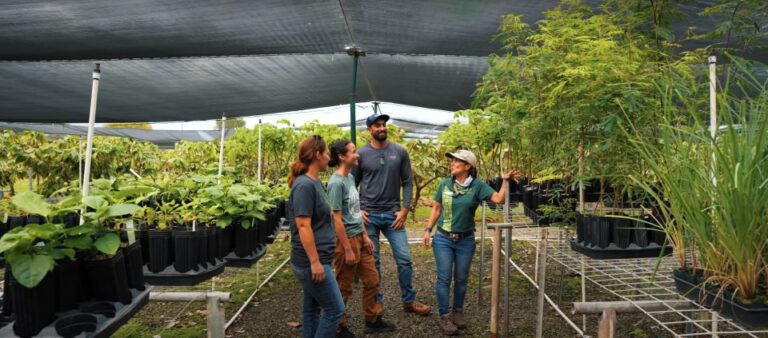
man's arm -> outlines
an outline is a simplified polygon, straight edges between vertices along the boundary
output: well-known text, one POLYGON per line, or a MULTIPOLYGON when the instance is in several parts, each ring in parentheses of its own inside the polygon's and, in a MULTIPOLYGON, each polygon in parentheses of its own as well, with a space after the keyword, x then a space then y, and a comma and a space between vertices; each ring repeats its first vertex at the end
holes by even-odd
POLYGON ((401 174, 403 193, 403 209, 408 210, 411 206, 413 194, 413 183, 411 163, 408 153, 403 149, 404 156, 403 161, 401 165, 401 174))

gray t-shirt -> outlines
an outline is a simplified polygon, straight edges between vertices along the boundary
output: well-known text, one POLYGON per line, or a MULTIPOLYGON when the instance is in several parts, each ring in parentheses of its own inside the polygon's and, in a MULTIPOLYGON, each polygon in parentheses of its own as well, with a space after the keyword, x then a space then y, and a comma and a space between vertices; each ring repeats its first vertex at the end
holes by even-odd
POLYGON ((336 242, 335 228, 332 221, 332 217, 325 190, 320 180, 315 181, 304 174, 295 178, 287 206, 287 216, 290 224, 291 234, 291 263, 296 266, 306 268, 311 265, 300 239, 296 221, 296 216, 307 216, 311 218, 311 225, 319 258, 322 264, 332 264, 336 242))
POLYGON ((353 237, 363 232, 363 223, 361 214, 359 194, 356 188, 354 179, 352 175, 342 176, 335 173, 329 179, 327 188, 332 211, 342 211, 342 220, 345 225, 346 233, 348 237, 353 237))
POLYGON ((352 173, 360 187, 361 209, 368 211, 388 212, 400 210, 401 192, 402 187, 403 204, 401 208, 410 208, 413 192, 413 187, 410 158, 407 152, 402 146, 390 142, 384 148, 376 149, 369 144, 359 149, 359 166, 353 169, 352 173))

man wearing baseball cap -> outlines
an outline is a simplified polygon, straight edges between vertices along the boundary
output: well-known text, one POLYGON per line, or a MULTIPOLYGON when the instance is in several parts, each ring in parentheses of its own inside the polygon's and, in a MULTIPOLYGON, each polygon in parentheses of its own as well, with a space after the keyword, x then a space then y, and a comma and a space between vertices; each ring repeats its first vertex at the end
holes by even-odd
MULTIPOLYGON (((367 118, 366 125, 371 137, 371 142, 358 150, 360 164, 353 170, 352 174, 359 185, 362 214, 368 236, 374 243, 374 252, 375 264, 379 274, 380 285, 384 283, 381 273, 379 234, 384 234, 391 246, 396 263, 404 311, 421 315, 428 315, 431 311, 431 307, 416 300, 416 291, 412 285, 413 267, 405 224, 413 194, 413 187, 410 158, 403 146, 387 141, 387 123, 391 117, 384 114, 373 114, 367 118), (402 206, 401 203, 401 188, 402 190, 402 206)), ((377 301, 382 304, 383 296, 379 291, 377 301)))

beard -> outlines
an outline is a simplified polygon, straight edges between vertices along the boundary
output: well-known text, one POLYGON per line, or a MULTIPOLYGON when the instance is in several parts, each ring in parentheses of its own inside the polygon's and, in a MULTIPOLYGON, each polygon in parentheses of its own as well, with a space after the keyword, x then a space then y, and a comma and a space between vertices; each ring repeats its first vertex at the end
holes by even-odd
POLYGON ((378 141, 382 142, 387 140, 387 132, 379 132, 381 133, 374 134, 373 137, 378 141))

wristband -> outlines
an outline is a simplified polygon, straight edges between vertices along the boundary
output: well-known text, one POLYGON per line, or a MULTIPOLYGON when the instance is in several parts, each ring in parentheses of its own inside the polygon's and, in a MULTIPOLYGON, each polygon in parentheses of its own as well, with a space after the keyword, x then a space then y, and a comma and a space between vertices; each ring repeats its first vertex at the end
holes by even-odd
POLYGON ((432 228, 433 227, 426 227, 425 230, 425 232, 427 232, 431 234, 432 228))

